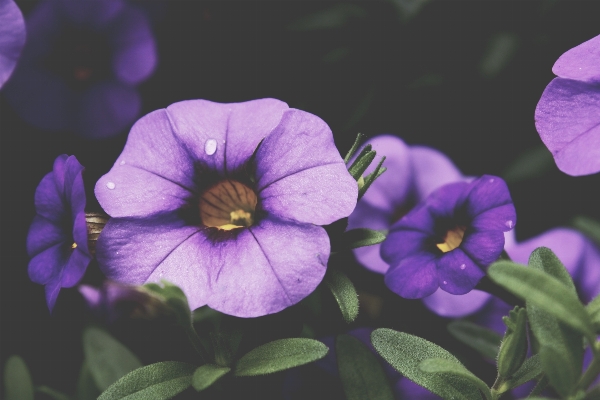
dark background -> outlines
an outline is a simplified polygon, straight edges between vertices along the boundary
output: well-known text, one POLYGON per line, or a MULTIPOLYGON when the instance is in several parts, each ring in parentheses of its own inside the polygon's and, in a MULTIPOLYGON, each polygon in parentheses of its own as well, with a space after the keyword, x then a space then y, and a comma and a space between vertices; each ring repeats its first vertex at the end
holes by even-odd
MULTIPOLYGON (((466 175, 501 174, 523 153, 542 146, 533 121, 535 107, 546 85, 553 79, 552 65, 562 53, 600 33, 600 1, 481 1, 431 0, 411 16, 391 1, 338 2, 334 1, 170 1, 137 1, 151 14, 160 57, 156 73, 139 87, 143 100, 143 114, 181 100, 201 98, 219 102, 237 102, 266 97, 280 98, 291 106, 316 114, 330 125, 340 152, 344 154, 359 131, 369 136, 392 132, 410 144, 424 144, 445 152, 466 175), (493 43, 499 36, 512 45, 512 55, 498 56, 504 67, 482 67, 493 43), (326 9, 333 15, 323 27, 311 25, 309 17, 326 9)), ((90 210, 96 208, 92 194, 95 181, 111 167, 126 141, 126 132, 106 141, 86 141, 66 132, 43 132, 19 119, 0 93, 1 254, 0 269, 0 366, 12 354, 20 354, 30 367, 35 384, 45 384, 71 394, 82 358, 80 331, 89 319, 77 289, 62 289, 53 316, 48 315, 43 287, 28 281, 25 236, 34 214, 33 197, 36 186, 59 154, 74 154, 86 168, 85 179, 90 210)), ((558 225, 568 225, 576 214, 599 218, 599 176, 568 177, 546 159, 535 178, 509 183, 518 214, 517 235, 521 241, 558 225)), ((418 303, 395 299, 384 287, 379 276, 362 271, 350 258, 345 258, 349 273, 361 290, 380 296, 387 302, 378 321, 362 316, 355 325, 389 326, 413 332, 463 352, 468 359, 470 353, 445 337, 444 321, 432 315, 418 303)), ((124 322, 109 328, 146 362, 189 358, 189 348, 171 331, 146 322, 124 322)), ((297 330, 295 310, 265 318, 279 332, 297 330)), ((327 318, 322 334, 343 327, 343 322, 327 318)), ((96 283, 102 279, 92 264, 84 281, 96 283)), ((493 367, 484 365, 481 372, 486 380, 493 379, 493 367)), ((26 15, 35 5, 35 1, 18 2, 26 15)), ((248 385, 259 394, 261 380, 248 385)))

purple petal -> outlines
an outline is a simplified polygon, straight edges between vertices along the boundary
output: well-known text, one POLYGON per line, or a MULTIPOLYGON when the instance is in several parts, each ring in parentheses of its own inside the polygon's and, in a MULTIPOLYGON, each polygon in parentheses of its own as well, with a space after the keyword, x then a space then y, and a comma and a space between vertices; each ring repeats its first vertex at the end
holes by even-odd
POLYGON ((465 317, 474 313, 481 309, 489 301, 492 296, 484 291, 474 290, 462 295, 454 295, 445 291, 440 288, 433 294, 423 299, 425 306, 438 315, 450 318, 460 318, 465 317))
POLYGON ((600 171, 600 86, 572 80, 556 78, 546 88, 536 108, 535 115, 536 128, 543 142, 553 154, 558 167, 561 171, 574 176, 591 174, 600 171))
POLYGON ((29 256, 33 257, 45 250, 55 245, 67 242, 70 239, 68 233, 64 231, 63 227, 41 216, 37 215, 34 218, 29 230, 27 238, 27 251, 29 256))
MULTIPOLYGON (((462 174, 447 156, 440 152, 431 148, 420 146, 412 146, 410 149, 410 155, 412 166, 413 180, 415 187, 417 201, 423 200, 436 189, 447 184, 464 180, 462 174)), ((391 171, 388 170, 384 175, 391 171)))
POLYGON ((258 193, 263 208, 267 211, 284 218, 291 218, 297 221, 322 225, 331 223, 350 214, 356 205, 358 190, 358 185, 347 171, 344 163, 335 146, 330 128, 319 118, 306 112, 292 109, 285 112, 280 123, 263 142, 257 152, 257 169, 256 173, 258 193))
POLYGON ((134 122, 141 109, 141 99, 136 89, 116 82, 105 81, 93 86, 82 95, 76 129, 77 133, 84 137, 91 139, 101 139, 110 137, 122 132, 131 124, 134 122))
MULTIPOLYGON (((501 178, 489 175, 484 175, 469 184, 470 187, 466 197, 466 205, 468 215, 473 218, 487 211, 500 207, 513 204, 507 185, 501 178)), ((510 212, 510 208, 506 208, 507 212, 511 219, 507 219, 501 222, 508 223, 498 228, 504 231, 512 229, 516 222, 516 214, 514 218, 510 212), (507 221, 511 221, 510 225, 507 221)))
POLYGON ((98 309, 102 304, 101 302, 102 298, 102 294, 100 289, 87 285, 80 285, 78 288, 79 291, 84 298, 86 302, 91 309, 98 309))
POLYGON ((403 399, 435 400, 441 400, 442 398, 434 394, 428 390, 406 378, 398 380, 396 384, 394 390, 399 396, 398 398, 403 399))
POLYGON ((59 279, 55 278, 46 284, 45 288, 46 298, 47 304, 50 312, 52 312, 56 302, 61 287, 59 279))
POLYGON ((513 203, 510 203, 484 211, 475 217, 471 223, 471 227, 479 231, 488 230, 507 231, 512 229, 515 225, 516 221, 516 211, 513 203))
POLYGON ((455 295, 461 295, 467 293, 472 290, 479 281, 485 274, 459 247, 451 251, 444 253, 437 261, 439 281, 439 285, 442 290, 455 295))
POLYGON ((65 218, 66 213, 64 200, 62 196, 64 191, 63 187, 58 188, 55 179, 56 174, 52 172, 45 175, 36 189, 35 196, 35 207, 37 213, 50 221, 57 223, 57 224, 65 218))
POLYGON ((422 298, 431 295, 439 288, 435 256, 428 254, 423 254, 403 259, 397 266, 390 268, 385 276, 385 284, 391 290, 402 297, 410 299, 422 298))
POLYGON ((581 296, 584 302, 587 303, 600 294, 600 252, 594 244, 588 241, 584 252, 583 261, 583 265, 575 279, 576 279, 576 285, 581 296))
POLYGON ((431 214, 437 218, 450 218, 454 217, 457 206, 463 200, 466 191, 469 188, 470 184, 463 182, 458 182, 445 185, 437 189, 425 199, 426 207, 431 214))
POLYGON ((131 85, 137 84, 143 81, 149 77, 155 69, 157 61, 157 55, 156 44, 150 26, 148 19, 144 13, 132 7, 126 7, 126 10, 120 14, 111 29, 110 34, 110 39, 115 51, 112 62, 112 67, 115 74, 121 82, 131 85))
POLYGON ((123 9, 125 5, 122 0, 87 0, 83 1, 63 0, 54 0, 61 7, 62 11, 73 23, 84 26, 88 26, 96 29, 101 28, 107 24, 117 16, 123 9))
POLYGON ((588 82, 600 82, 600 35, 599 35, 567 51, 557 60, 552 69, 553 73, 562 78, 588 82))
POLYGON ((81 212, 81 213, 77 215, 73 222, 73 226, 72 235, 73 241, 77 246, 79 250, 86 254, 89 254, 88 242, 87 225, 85 212, 81 212))
POLYGON ((55 175, 57 176, 64 177, 64 190, 65 200, 69 202, 71 209, 71 216, 74 220, 78 214, 85 213, 86 197, 82 174, 84 169, 75 156, 69 156, 64 162, 64 172, 58 173, 55 169, 55 175))
POLYGON ((69 256, 67 250, 68 244, 63 242, 54 245, 41 252, 31 259, 28 266, 28 271, 30 279, 34 282, 40 284, 47 284, 51 279, 56 280, 60 273, 69 261, 69 256))
POLYGON ((224 175, 225 171, 229 172, 236 171, 247 163, 258 145, 280 122, 283 111, 289 108, 286 103, 274 99, 261 99, 240 103, 221 104, 203 100, 193 100, 180 102, 170 105, 167 109, 173 131, 181 146, 185 147, 194 161, 200 163, 209 169, 224 175))
POLYGON ((26 39, 25 24, 22 13, 13 0, 0 0, 0 89, 11 75, 23 48, 26 39))
POLYGON ((502 317, 508 315, 510 310, 514 308, 496 297, 491 296, 490 300, 479 313, 475 314, 472 321, 480 325, 481 325, 494 331, 501 335, 505 334, 506 326, 503 322, 502 317))
MULTIPOLYGON (((385 211, 373 207, 364 201, 359 201, 356 207, 348 219, 348 229, 365 228, 377 230, 385 230, 389 229, 391 216, 385 211)), ((384 274, 390 266, 381 258, 380 253, 381 244, 374 245, 353 249, 353 252, 359 263, 360 263, 371 271, 384 274)))
POLYGON ((92 258, 91 256, 77 247, 72 252, 69 258, 68 263, 64 266, 64 270, 60 273, 59 278, 60 285, 63 287, 73 287, 81 280, 92 258))
POLYGON ((427 245, 429 242, 429 236, 425 233, 413 230, 394 230, 389 233, 387 237, 381 245, 381 256, 384 261, 391 265, 398 264, 402 259, 419 254, 423 252, 428 252, 427 245))
POLYGON ((500 231, 474 231, 466 234, 460 247, 478 266, 485 269, 493 262, 497 260, 504 248, 504 234, 500 231))

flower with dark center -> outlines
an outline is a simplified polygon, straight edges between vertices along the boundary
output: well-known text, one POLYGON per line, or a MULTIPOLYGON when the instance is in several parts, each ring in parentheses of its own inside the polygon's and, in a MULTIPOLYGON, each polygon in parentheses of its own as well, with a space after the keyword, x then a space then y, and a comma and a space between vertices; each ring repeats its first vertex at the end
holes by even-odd
POLYGON ((419 205, 396 223, 392 227, 388 236, 381 246, 381 257, 391 265, 385 276, 385 283, 394 292, 405 298, 423 298, 433 293, 439 288, 451 294, 463 294, 471 291, 483 276, 488 265, 498 259, 504 247, 504 232, 511 230, 515 226, 516 214, 508 189, 504 181, 497 177, 485 175, 471 182, 459 182, 446 185, 436 190, 419 205))
POLYGON ((85 209, 86 199, 82 176, 83 167, 74 156, 61 155, 55 161, 53 170, 44 177, 38 186, 35 193, 35 206, 37 214, 34 218, 27 237, 27 250, 31 260, 28 267, 29 276, 33 282, 46 285, 46 296, 48 307, 52 311, 61 287, 72 287, 79 282, 92 258, 88 250, 87 229, 85 215, 85 209))
POLYGON ((20 10, 13 0, 0 0, 0 89, 11 75, 15 67, 25 43, 26 36, 24 19, 20 10))
POLYGON ((552 153, 559 169, 567 174, 575 176, 592 174, 600 171, 600 35, 599 35, 567 51, 555 63, 552 70, 558 77, 551 81, 544 91, 535 111, 535 124, 542 141, 552 153))
POLYGON ((15 110, 23 119, 39 128, 53 131, 70 130, 88 138, 105 138, 119 133, 134 121, 140 110, 141 102, 135 86, 145 80, 152 74, 157 62, 156 46, 146 14, 122 0, 42 0, 27 18, 28 39, 19 64, 13 77, 6 86, 6 95, 15 110))
POLYGON ((323 278, 330 252, 329 237, 322 227, 350 214, 356 203, 358 188, 335 147, 330 129, 319 117, 289 107, 284 103, 270 98, 242 103, 222 104, 201 100, 179 102, 143 117, 132 128, 123 152, 111 170, 97 182, 95 192, 100 204, 111 217, 97 242, 97 258, 102 270, 111 280, 138 285, 164 279, 182 288, 192 309, 205 305, 222 312, 240 317, 253 317, 277 312, 298 302, 312 292, 323 278))

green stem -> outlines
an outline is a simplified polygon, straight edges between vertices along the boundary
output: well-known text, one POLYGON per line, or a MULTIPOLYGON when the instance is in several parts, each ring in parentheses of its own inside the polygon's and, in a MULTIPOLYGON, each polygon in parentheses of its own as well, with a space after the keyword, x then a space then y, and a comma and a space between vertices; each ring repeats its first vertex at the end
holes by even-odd
POLYGON ((207 363, 210 359, 210 357, 206 347, 196 332, 190 320, 189 326, 185 330, 189 340, 194 348, 200 356, 203 363, 207 363))
POLYGON ((517 306, 524 307, 525 305, 524 301, 520 298, 514 295, 502 287, 493 282, 488 276, 484 276, 475 287, 475 289, 481 290, 489 293, 499 298, 508 304, 512 306, 517 306))
POLYGON ((591 345, 594 356, 592 361, 576 386, 576 390, 585 390, 596 378, 600 373, 600 359, 599 355, 600 351, 600 342, 596 342, 591 345))

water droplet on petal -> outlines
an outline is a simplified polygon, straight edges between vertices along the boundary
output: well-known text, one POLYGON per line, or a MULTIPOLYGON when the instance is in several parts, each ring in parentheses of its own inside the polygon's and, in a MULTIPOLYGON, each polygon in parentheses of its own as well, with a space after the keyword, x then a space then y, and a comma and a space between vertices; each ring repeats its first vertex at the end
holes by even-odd
POLYGON ((461 271, 462 270, 466 269, 466 264, 461 264, 460 267, 461 271))
POLYGON ((492 183, 496 180, 493 178, 492 178, 488 181, 491 183, 492 183))
POLYGON ((216 152, 217 148, 217 141, 214 139, 208 139, 205 143, 205 153, 208 155, 212 155, 216 152))
POLYGON ((120 165, 125 165, 126 163, 126 161, 122 160, 120 163, 120 165))
POLYGON ((108 182, 106 185, 107 188, 111 190, 115 189, 116 186, 115 183, 111 182, 108 182))
POLYGON ((443 284, 446 285, 447 283, 447 281, 443 281, 443 284))
POLYGON ((511 220, 507 220, 509 221, 506 221, 505 225, 509 228, 512 229, 514 225, 513 221, 511 220))

